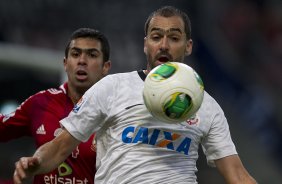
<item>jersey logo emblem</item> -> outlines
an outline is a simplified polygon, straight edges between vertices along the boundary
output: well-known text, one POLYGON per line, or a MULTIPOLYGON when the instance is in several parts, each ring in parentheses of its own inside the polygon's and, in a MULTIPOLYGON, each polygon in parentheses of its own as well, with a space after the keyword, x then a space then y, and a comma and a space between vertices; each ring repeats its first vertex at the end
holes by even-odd
POLYGON ((69 165, 64 162, 58 167, 59 176, 66 176, 72 174, 72 169, 69 165))
POLYGON ((46 133, 45 128, 43 123, 36 131, 36 135, 37 134, 45 135, 46 133))
POLYGON ((175 151, 187 155, 189 154, 190 145, 192 140, 189 138, 176 133, 171 132, 158 129, 150 129, 146 127, 140 127, 128 126, 123 130, 122 135, 122 142, 126 144, 138 144, 140 143, 162 148, 175 151))
POLYGON ((186 121, 188 125, 192 126, 193 125, 198 125, 200 122, 200 120, 198 116, 196 115, 194 116, 193 116, 189 119, 186 121))
POLYGON ((73 112, 77 113, 84 102, 84 100, 82 97, 75 106, 74 105, 73 112))

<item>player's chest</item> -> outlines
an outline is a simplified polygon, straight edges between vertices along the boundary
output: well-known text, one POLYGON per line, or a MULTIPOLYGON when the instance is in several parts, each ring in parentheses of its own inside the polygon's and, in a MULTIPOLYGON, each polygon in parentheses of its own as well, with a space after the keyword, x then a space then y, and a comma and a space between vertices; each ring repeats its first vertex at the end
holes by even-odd
POLYGON ((58 104, 54 105, 50 104, 47 106, 42 106, 35 111, 37 111, 33 116, 31 124, 32 133, 33 135, 36 139, 36 143, 37 145, 41 145, 55 138, 61 131, 62 130, 59 121, 68 115, 71 110, 72 110, 73 106, 69 104, 58 104))

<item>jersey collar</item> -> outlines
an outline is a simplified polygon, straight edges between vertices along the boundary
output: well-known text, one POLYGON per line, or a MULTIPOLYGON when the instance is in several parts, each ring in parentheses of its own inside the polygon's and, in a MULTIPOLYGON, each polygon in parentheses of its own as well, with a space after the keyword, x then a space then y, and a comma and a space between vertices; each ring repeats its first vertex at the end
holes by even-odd
POLYGON ((143 81, 145 80, 146 76, 144 72, 142 71, 144 70, 138 70, 138 72, 137 70, 138 74, 143 81))
POLYGON ((61 84, 59 88, 66 94, 67 94, 68 84, 66 81, 65 83, 61 84))

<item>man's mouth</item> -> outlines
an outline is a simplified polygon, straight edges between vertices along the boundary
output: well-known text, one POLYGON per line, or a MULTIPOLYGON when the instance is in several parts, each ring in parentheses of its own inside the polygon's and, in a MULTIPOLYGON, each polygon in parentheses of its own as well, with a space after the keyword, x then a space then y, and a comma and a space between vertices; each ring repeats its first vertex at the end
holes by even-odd
POLYGON ((87 77, 87 72, 83 70, 79 70, 76 72, 76 76, 78 80, 85 80, 87 77))
POLYGON ((171 60, 170 59, 168 56, 162 56, 157 59, 160 63, 165 63, 171 60))

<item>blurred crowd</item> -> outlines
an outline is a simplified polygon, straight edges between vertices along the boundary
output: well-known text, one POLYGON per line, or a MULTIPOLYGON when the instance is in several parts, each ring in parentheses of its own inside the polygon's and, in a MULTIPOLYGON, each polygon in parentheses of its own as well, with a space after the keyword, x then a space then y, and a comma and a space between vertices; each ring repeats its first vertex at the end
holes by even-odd
POLYGON ((221 11, 217 18, 216 25, 222 36, 217 40, 222 40, 222 44, 219 49, 231 54, 221 61, 218 62, 222 68, 227 68, 228 74, 234 82, 234 89, 237 89, 236 99, 234 99, 233 104, 237 109, 238 113, 245 119, 249 126, 250 132, 254 134, 267 151, 271 152, 275 158, 279 161, 280 166, 282 166, 282 160, 280 155, 282 154, 282 118, 281 113, 282 95, 282 25, 282 2, 275 0, 268 1, 264 0, 250 1, 243 0, 226 3, 220 7, 221 11))

